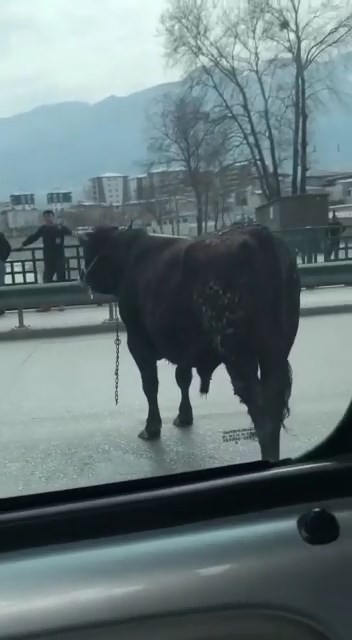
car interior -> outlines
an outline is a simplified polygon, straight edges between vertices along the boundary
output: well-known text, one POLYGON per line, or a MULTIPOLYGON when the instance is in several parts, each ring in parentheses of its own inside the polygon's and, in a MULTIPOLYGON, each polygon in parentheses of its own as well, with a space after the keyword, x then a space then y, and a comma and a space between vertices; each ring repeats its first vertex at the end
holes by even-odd
POLYGON ((224 640, 229 637, 250 640, 347 640, 350 636, 349 594, 352 524, 351 473, 351 431, 352 409, 351 405, 338 427, 323 443, 297 460, 286 459, 274 464, 259 462, 93 487, 5 499, 1 501, 0 525, 1 545, 0 574, 0 638, 107 639, 118 637, 136 639, 178 638, 224 640))

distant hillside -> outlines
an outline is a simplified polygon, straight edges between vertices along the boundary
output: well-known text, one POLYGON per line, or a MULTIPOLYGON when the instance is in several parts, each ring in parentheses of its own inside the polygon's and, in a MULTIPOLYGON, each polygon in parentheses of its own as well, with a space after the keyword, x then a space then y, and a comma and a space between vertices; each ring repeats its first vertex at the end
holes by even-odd
POLYGON ((69 102, 46 106, 41 106, 25 113, 6 118, 0 118, 0 198, 6 198, 11 191, 33 190, 37 192, 56 187, 71 188, 79 188, 91 176, 110 171, 125 173, 134 173, 139 170, 138 163, 145 159, 146 141, 146 110, 151 108, 156 98, 173 86, 161 85, 124 97, 111 96, 93 105, 82 102, 69 102))
MULTIPOLYGON (((133 174, 139 171, 146 154, 146 112, 151 109, 156 98, 169 89, 177 89, 177 83, 153 87, 124 97, 111 96, 93 105, 82 102, 71 102, 39 107, 29 112, 0 119, 0 198, 7 198, 11 191, 32 190, 37 193, 56 187, 79 189, 90 176, 109 171, 133 174)), ((352 73, 351 54, 341 61, 341 85, 344 97, 342 102, 329 100, 330 106, 314 116, 314 132, 311 138, 316 150, 312 155, 312 168, 335 170, 352 170, 352 73)))

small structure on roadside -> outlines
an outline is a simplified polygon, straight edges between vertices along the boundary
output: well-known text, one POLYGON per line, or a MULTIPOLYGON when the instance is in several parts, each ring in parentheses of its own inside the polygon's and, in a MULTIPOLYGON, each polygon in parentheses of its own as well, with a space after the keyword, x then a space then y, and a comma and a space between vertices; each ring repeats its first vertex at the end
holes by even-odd
POLYGON ((261 205, 256 208, 256 221, 268 227, 274 231, 284 231, 289 229, 293 229, 311 227, 326 227, 328 224, 329 216, 328 193, 314 194, 288 195, 268 202, 261 205))
POLYGON ((265 225, 275 232, 282 234, 286 241, 301 258, 303 262, 317 262, 319 253, 326 254, 326 235, 329 219, 328 193, 304 194, 284 196, 261 205, 256 208, 256 222, 265 225))

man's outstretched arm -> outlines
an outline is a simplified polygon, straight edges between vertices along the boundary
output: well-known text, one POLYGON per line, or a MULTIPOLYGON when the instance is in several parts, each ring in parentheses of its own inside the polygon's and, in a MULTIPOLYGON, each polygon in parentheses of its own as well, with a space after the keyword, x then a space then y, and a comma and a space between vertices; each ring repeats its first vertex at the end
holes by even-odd
POLYGON ((42 237, 42 227, 39 227, 36 232, 35 232, 27 237, 23 242, 21 246, 24 247, 28 246, 36 241, 40 238, 42 237))

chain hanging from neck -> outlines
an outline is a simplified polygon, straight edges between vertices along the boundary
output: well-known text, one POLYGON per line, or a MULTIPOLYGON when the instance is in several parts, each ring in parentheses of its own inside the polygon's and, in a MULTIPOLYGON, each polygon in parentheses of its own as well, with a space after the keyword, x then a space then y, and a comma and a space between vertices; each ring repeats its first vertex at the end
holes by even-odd
POLYGON ((121 341, 119 333, 119 320, 118 305, 116 301, 114 304, 114 317, 116 325, 116 333, 114 342, 115 346, 115 352, 116 356, 115 365, 115 404, 117 407, 119 400, 119 373, 120 347, 121 341))

